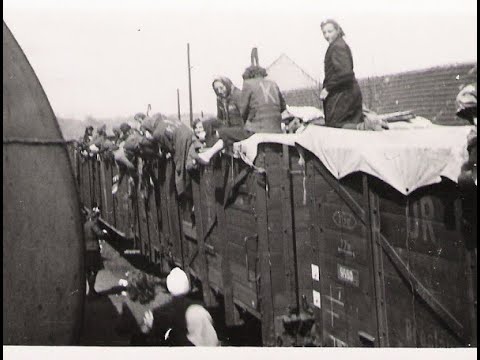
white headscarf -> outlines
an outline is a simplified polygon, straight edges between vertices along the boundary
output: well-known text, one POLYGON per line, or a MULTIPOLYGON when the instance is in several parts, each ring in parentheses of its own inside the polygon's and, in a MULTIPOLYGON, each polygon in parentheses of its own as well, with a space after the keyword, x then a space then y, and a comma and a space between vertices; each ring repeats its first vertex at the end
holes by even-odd
POLYGON ((185 314, 188 332, 187 337, 195 346, 219 346, 217 334, 212 324, 212 320, 211 316, 205 308, 199 305, 190 305, 185 314))
POLYGON ((190 286, 188 278, 185 272, 177 267, 172 269, 170 273, 167 277, 166 282, 168 291, 174 296, 178 296, 187 294, 190 290, 190 286))

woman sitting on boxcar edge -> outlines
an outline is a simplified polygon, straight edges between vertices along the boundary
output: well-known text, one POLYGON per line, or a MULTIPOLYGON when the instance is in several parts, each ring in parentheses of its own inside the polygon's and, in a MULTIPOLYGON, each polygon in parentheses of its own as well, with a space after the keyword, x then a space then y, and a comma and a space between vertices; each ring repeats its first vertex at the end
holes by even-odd
POLYGON ((172 296, 170 301, 152 310, 145 313, 143 323, 141 328, 144 333, 149 334, 157 343, 167 346, 220 346, 216 331, 213 326, 213 321, 211 316, 205 308, 200 304, 195 302, 188 297, 190 290, 190 283, 186 273, 179 268, 174 268, 167 277, 166 282, 168 290, 172 296))
POLYGON ((344 39, 345 33, 338 23, 335 20, 329 19, 321 22, 321 28, 323 35, 329 46, 325 55, 324 66, 324 72, 325 76, 322 89, 320 95, 323 104, 325 119, 325 125, 329 127, 364 130, 380 130, 383 128, 388 128, 388 125, 377 117, 371 112, 367 112, 364 116, 362 101, 362 94, 353 70, 353 59, 351 51, 344 39))
MULTIPOLYGON (((213 149, 207 150, 207 153, 198 158, 199 162, 205 164, 209 162, 209 158, 219 151, 225 148, 231 150, 231 145, 235 142, 245 138, 244 125, 244 121, 241 115, 240 110, 241 92, 232 82, 228 77, 217 77, 212 83, 212 87, 217 97, 217 120, 211 119, 201 123, 206 133, 206 146, 213 149)), ((196 126, 201 126, 197 122, 196 126)))
POLYGON ((256 133, 281 133, 282 112, 286 109, 286 104, 277 84, 273 81, 266 78, 267 74, 266 70, 258 65, 258 58, 256 58, 256 52, 252 52, 252 65, 246 69, 243 75, 244 82, 241 94, 239 106, 240 114, 245 124, 243 127, 227 128, 223 128, 218 131, 220 139, 211 149, 199 154, 199 160, 204 164, 208 164, 213 156, 224 148, 225 146, 230 147, 234 143, 245 139, 256 133))

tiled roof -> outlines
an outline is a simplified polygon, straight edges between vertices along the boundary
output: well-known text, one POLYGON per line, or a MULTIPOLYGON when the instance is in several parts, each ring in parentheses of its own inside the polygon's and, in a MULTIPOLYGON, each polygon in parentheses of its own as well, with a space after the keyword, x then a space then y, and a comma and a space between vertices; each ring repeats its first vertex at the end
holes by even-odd
POLYGON ((306 89, 300 89, 287 91, 283 92, 284 97, 287 104, 291 106, 313 106, 322 109, 322 103, 319 97, 320 93, 319 89, 311 88, 306 89))
MULTIPOLYGON (((399 111, 410 110, 417 115, 425 117, 439 124, 457 124, 461 122, 455 115, 455 98, 461 88, 465 85, 477 81, 476 63, 464 63, 396 74, 362 79, 359 80, 364 102, 369 108, 379 113, 387 113, 399 111)), ((311 88, 285 91, 284 94, 287 104, 295 106, 308 106, 323 107, 319 98, 319 89, 311 88)))
POLYGON ((369 108, 379 113, 386 113, 407 110, 412 110, 416 114, 427 118, 438 124, 447 124, 458 121, 455 115, 455 99, 460 89, 465 85, 477 81, 476 63, 459 64, 397 74, 364 79, 359 80, 364 102, 369 108))

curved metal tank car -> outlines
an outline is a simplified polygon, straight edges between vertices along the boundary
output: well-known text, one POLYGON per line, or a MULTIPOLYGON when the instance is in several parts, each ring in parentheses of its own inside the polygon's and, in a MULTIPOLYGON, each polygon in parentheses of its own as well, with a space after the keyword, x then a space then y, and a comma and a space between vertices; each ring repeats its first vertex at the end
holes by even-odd
POLYGON ((66 146, 55 116, 40 83, 26 57, 7 26, 3 22, 3 341, 4 345, 66 345, 75 343, 81 327, 85 292, 83 233, 78 195, 66 146))

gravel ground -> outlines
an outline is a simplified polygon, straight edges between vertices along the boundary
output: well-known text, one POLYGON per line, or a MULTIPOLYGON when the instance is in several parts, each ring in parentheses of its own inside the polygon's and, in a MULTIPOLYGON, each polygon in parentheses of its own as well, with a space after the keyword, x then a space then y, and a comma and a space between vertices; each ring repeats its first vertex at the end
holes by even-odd
MULTIPOLYGON (((137 326, 135 319, 140 319, 148 307, 129 300, 127 296, 122 295, 123 288, 119 286, 118 281, 126 278, 125 273, 136 268, 141 268, 142 263, 138 258, 122 256, 118 240, 110 242, 104 242, 102 246, 102 256, 105 268, 98 272, 95 288, 100 296, 92 297, 87 296, 85 305, 83 329, 79 344, 83 346, 130 346, 130 335, 119 332, 116 328, 122 316, 129 315, 131 326, 137 326)), ((223 307, 208 309, 212 315, 219 339, 223 346, 260 346, 260 322, 250 321, 241 327, 229 328, 224 325, 223 307)), ((166 289, 161 284, 165 281, 158 276, 159 284, 156 289, 156 298, 149 306, 157 306, 169 300, 170 296, 166 289)), ((198 298, 199 293, 193 293, 193 297, 198 298)))

